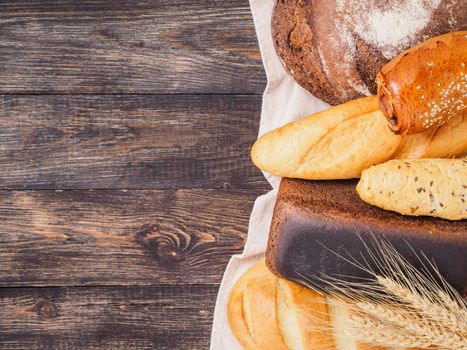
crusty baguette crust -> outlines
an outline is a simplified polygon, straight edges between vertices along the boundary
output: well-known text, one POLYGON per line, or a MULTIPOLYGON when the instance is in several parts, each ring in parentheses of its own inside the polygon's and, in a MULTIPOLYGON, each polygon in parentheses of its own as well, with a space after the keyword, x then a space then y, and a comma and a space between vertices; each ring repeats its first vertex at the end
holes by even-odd
POLYGON ((388 121, 391 129, 397 134, 412 134, 422 132, 428 129, 435 128, 465 110, 467 105, 467 31, 460 31, 446 34, 432 38, 417 46, 403 52, 381 69, 377 76, 378 91, 380 107, 388 121))
POLYGON ((318 180, 355 178, 360 176, 362 170, 391 158, 396 151, 401 141, 401 137, 390 132, 382 114, 378 109, 377 98, 373 96, 352 101, 326 110, 301 119, 269 132, 257 140, 252 149, 252 160, 257 167, 278 176, 318 180))
POLYGON ((428 130, 422 133, 404 136, 400 146, 394 157, 399 159, 418 158, 449 158, 457 156, 467 152, 467 112, 456 116, 448 121, 443 125, 435 129, 428 130))
POLYGON ((371 204, 406 215, 419 216, 433 216, 451 220, 467 219, 467 161, 459 159, 408 159, 406 160, 392 160, 365 170, 357 186, 357 191, 361 199, 371 204))
POLYGON ((358 178, 363 170, 369 167, 386 161, 393 158, 403 159, 412 158, 447 158, 456 156, 467 152, 467 112, 457 115, 440 127, 417 134, 399 136, 392 133, 377 106, 377 96, 352 101, 295 121, 261 136, 254 145, 251 153, 254 164, 261 169, 278 176, 314 180, 325 180, 358 178))

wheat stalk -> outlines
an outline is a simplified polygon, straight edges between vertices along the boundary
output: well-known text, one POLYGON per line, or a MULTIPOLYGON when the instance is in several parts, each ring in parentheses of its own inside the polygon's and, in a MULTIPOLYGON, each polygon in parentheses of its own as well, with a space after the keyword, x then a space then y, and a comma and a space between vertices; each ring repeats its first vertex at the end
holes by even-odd
POLYGON ((373 250, 362 240, 372 262, 377 268, 373 270, 364 258, 366 265, 359 262, 349 254, 350 258, 340 256, 341 258, 368 273, 373 278, 351 283, 344 278, 327 276, 315 277, 328 286, 323 289, 328 293, 340 295, 349 307, 351 316, 349 320, 351 325, 347 337, 364 342, 387 346, 416 347, 426 349, 442 348, 456 350, 467 349, 467 302, 443 278, 436 267, 425 255, 420 256, 412 250, 419 259, 423 267, 423 271, 418 270, 401 256, 388 242, 382 240, 378 241, 373 235, 374 243, 373 250))
POLYGON ((382 342, 386 345, 418 347, 424 348, 441 347, 451 349, 467 349, 467 338, 457 331, 453 330, 436 320, 426 318, 419 313, 399 306, 379 304, 367 302, 359 302, 354 304, 349 305, 352 311, 355 315, 351 317, 352 329, 357 339, 367 342, 374 342, 374 339, 379 339, 378 344, 382 342), (380 336, 380 332, 387 332, 385 337, 380 336))
POLYGON ((408 311, 404 310, 404 312, 398 308, 391 307, 390 305, 379 304, 368 302, 358 302, 350 307, 355 310, 355 312, 361 315, 367 315, 374 318, 379 319, 387 323, 391 323, 415 332, 419 332, 425 328, 420 326, 420 322, 424 322, 424 326, 427 326, 426 322, 413 312, 408 311))
POLYGON ((428 320, 432 320, 448 329, 463 333, 467 339, 467 311, 462 309, 451 299, 443 292, 444 299, 441 304, 433 302, 426 297, 418 293, 413 291, 409 288, 403 286, 386 277, 377 276, 378 283, 385 287, 389 293, 391 293, 396 296, 416 310, 428 320), (454 307, 458 311, 456 312, 451 311, 454 307), (463 313, 464 317, 457 317, 463 313), (450 303, 449 307, 445 306, 450 303))
POLYGON ((351 326, 351 331, 354 339, 367 343, 387 346, 408 347, 416 347, 426 349, 431 349, 435 348, 432 342, 416 333, 407 332, 401 333, 399 330, 395 332, 393 327, 388 327, 383 323, 364 316, 354 316, 350 318, 351 326), (355 332, 356 328, 359 332, 355 332))
POLYGON ((461 350, 466 349, 466 343, 462 341, 459 337, 449 333, 444 332, 440 333, 436 333, 432 331, 425 330, 421 332, 413 332, 401 329, 393 324, 389 324, 376 319, 372 319, 366 316, 354 316, 350 319, 355 340, 356 339, 363 342, 389 346, 393 346, 416 347, 426 349, 431 349, 440 348, 461 350), (359 332, 354 332, 357 328, 359 332))

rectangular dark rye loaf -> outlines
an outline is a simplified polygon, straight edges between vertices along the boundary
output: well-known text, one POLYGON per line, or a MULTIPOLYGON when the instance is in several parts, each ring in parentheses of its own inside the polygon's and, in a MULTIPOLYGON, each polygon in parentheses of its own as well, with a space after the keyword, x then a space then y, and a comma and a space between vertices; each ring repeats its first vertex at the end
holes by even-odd
MULTIPOLYGON (((405 258, 418 269, 423 269, 423 264, 418 256, 422 253, 435 264, 442 275, 463 297, 467 296, 467 220, 455 221, 426 217, 413 217, 405 216, 369 205, 361 200, 355 190, 356 180, 336 181, 312 181, 283 178, 280 186, 274 211, 266 255, 268 267, 276 274, 303 284, 309 279, 315 283, 320 284, 314 277, 322 274, 334 276, 339 275, 354 281, 362 277, 368 277, 364 271, 347 262, 341 257, 349 254, 360 262, 364 262, 362 255, 366 256, 368 264, 372 265, 362 240, 370 244, 382 236, 405 258)), ((378 269, 375 265, 370 268, 378 269)))

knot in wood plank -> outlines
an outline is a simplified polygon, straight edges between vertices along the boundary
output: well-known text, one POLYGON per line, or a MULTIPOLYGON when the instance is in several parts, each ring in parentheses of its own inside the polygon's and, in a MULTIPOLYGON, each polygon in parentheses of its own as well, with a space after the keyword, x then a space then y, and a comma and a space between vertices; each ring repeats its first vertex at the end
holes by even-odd
POLYGON ((43 301, 40 306, 39 310, 39 314, 42 315, 46 316, 50 318, 57 317, 57 310, 55 306, 52 302, 48 301, 43 301))
POLYGON ((22 315, 29 316, 45 316, 49 318, 54 318, 58 316, 57 308, 51 301, 47 300, 41 298, 36 302, 32 305, 22 306, 16 308, 15 311, 22 315))
POLYGON ((174 230, 163 231, 159 224, 149 224, 142 227, 142 228, 137 235, 137 242, 142 245, 144 249, 148 252, 162 265, 167 268, 175 268, 180 263, 184 261, 186 256, 186 248, 190 245, 191 237, 180 229, 174 230))

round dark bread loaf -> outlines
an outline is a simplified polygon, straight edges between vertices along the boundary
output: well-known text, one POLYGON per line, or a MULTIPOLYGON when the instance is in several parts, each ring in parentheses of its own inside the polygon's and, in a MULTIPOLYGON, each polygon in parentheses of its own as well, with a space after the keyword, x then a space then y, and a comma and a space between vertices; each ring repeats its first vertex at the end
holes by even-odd
POLYGON ((467 29, 467 1, 460 0, 278 0, 275 7, 272 22, 272 34, 276 49, 287 70, 299 84, 316 96, 333 105, 343 103, 355 98, 376 94, 375 78, 380 68, 402 51, 435 36, 449 32, 467 29))

